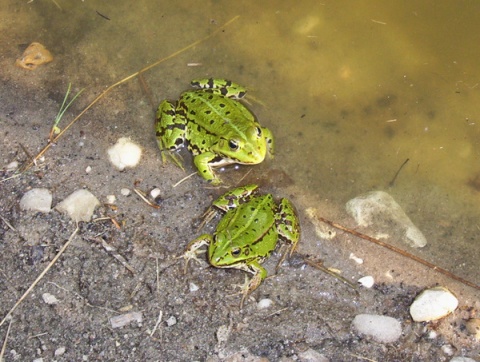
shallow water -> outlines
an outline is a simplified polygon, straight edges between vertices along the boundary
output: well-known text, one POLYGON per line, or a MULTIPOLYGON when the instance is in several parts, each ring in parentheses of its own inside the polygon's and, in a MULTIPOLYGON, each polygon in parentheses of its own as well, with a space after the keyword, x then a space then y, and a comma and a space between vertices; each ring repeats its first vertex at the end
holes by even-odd
MULTIPOLYGON (((276 158, 269 164, 287 172, 312 206, 324 199, 342 208, 350 198, 371 190, 386 190, 392 195, 426 236, 429 244, 419 255, 476 283, 480 278, 478 269, 480 177, 479 108, 480 95, 478 57, 479 32, 477 18, 480 4, 473 2, 448 2, 422 1, 406 5, 402 1, 350 3, 307 1, 293 7, 290 1, 225 3, 217 1, 199 3, 195 1, 170 2, 146 1, 139 5, 86 1, 69 2, 37 0, 27 3, 20 9, 10 1, 8 5, 27 18, 38 31, 36 40, 42 42, 55 54, 64 76, 47 85, 58 99, 69 81, 78 88, 91 87, 99 90, 215 31, 222 24, 236 16, 241 16, 219 34, 145 73, 144 78, 151 91, 153 101, 150 105, 138 86, 130 84, 111 96, 119 98, 117 112, 142 113, 137 119, 117 119, 135 136, 136 132, 147 132, 145 108, 153 112, 154 104, 164 98, 174 99, 187 88, 190 79, 202 77, 226 77, 248 87, 252 96, 264 104, 251 100, 251 107, 262 124, 272 129, 277 141, 276 158), (129 100, 129 92, 143 100, 129 100)), ((19 45, 31 41, 31 30, 24 28, 25 38, 14 39, 19 45)))
MULTIPOLYGON (((272 165, 281 164, 308 199, 327 199, 339 205, 360 193, 380 189, 390 192, 404 208, 413 221, 426 235, 429 246, 419 254, 478 283, 478 232, 480 168, 478 162, 480 152, 479 135, 479 70, 477 60, 479 31, 475 18, 479 5, 466 2, 463 6, 423 2, 406 6, 404 2, 369 2, 355 5, 313 1, 291 8, 290 2, 232 7, 221 13, 217 3, 206 9, 202 20, 201 9, 182 9, 179 14, 194 12, 198 27, 207 16, 213 24, 222 23, 234 15, 242 15, 222 36, 203 44, 184 57, 203 64, 194 70, 185 69, 185 76, 176 75, 179 84, 194 76, 226 76, 250 87, 265 106, 252 105, 261 122, 273 130, 277 140, 277 156, 272 165), (408 158, 395 180, 394 175, 408 158)), ((195 26, 189 21, 182 38, 195 26)))

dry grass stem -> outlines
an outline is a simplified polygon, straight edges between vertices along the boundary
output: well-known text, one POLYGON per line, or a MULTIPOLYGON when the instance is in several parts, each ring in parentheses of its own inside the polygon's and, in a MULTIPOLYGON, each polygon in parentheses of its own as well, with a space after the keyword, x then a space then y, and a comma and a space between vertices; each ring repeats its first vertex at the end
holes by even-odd
POLYGON ((78 224, 75 230, 67 241, 52 260, 37 278, 30 286, 27 290, 10 310, 0 323, 0 326, 4 324, 4 323, 11 315, 14 311, 30 293, 34 288, 57 261, 69 245, 78 232, 79 230, 78 224))

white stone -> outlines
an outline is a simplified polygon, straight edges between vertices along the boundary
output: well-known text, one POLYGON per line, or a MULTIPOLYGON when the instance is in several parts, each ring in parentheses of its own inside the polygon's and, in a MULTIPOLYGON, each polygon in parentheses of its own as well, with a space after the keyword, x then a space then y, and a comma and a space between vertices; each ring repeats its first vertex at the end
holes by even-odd
POLYGON ((454 357, 448 362, 475 362, 477 361, 471 358, 467 357, 456 356, 458 357, 454 357))
POLYGON ((155 199, 161 194, 161 190, 159 188, 155 188, 150 191, 150 196, 154 199, 155 199))
POLYGON ((129 196, 131 192, 130 189, 126 188, 122 188, 120 192, 121 194, 121 195, 125 196, 129 196))
POLYGON ((23 210, 39 211, 42 212, 47 213, 51 211, 52 199, 52 193, 48 189, 42 188, 35 188, 30 190, 24 194, 20 201, 20 208, 23 210))
POLYGON ((85 170, 85 171, 87 174, 91 172, 92 171, 92 167, 91 166, 87 166, 85 170))
POLYGON ((177 322, 177 318, 176 320, 175 316, 171 316, 167 319, 166 323, 168 327, 174 326, 177 322))
POLYGON ((271 299, 265 298, 263 299, 261 299, 257 304, 257 308, 260 309, 265 309, 271 307, 273 305, 273 301, 271 299))
POLYGON ((310 348, 303 352, 299 353, 299 360, 302 362, 329 362, 329 359, 322 354, 321 354, 313 349, 310 348))
POLYGON ((82 189, 74 192, 61 202, 55 207, 58 211, 68 214, 73 220, 77 222, 82 221, 86 221, 87 222, 91 220, 94 210, 100 203, 96 197, 91 193, 87 190, 82 189))
POLYGON ((371 276, 364 276, 358 280, 358 283, 364 287, 369 288, 371 288, 374 284, 374 278, 371 276))
POLYGON ((359 226, 373 226, 379 234, 383 234, 387 233, 392 237, 397 237, 410 246, 418 248, 423 247, 427 244, 427 240, 421 231, 416 227, 398 204, 388 193, 381 191, 374 191, 359 196, 347 202, 346 207, 347 212, 353 217, 359 226))
POLYGON ((13 161, 6 166, 6 170, 7 172, 11 172, 17 170, 19 166, 19 163, 17 161, 13 161))
POLYGON ((58 304, 59 301, 58 300, 55 296, 49 293, 43 293, 42 296, 43 301, 47 304, 51 305, 58 304))
POLYGON ((458 299, 447 289, 443 287, 436 287, 425 290, 418 295, 410 307, 410 314, 413 320, 417 322, 430 321, 439 319, 453 312, 458 307, 458 299))
POLYGON ((115 145, 108 149, 107 153, 112 164, 121 171, 128 167, 135 167, 140 160, 142 151, 140 147, 131 141, 130 138, 124 137, 119 139, 115 145))
POLYGON ((112 194, 113 195, 107 195, 106 198, 108 204, 114 204, 116 201, 116 196, 112 194))
POLYGON ((190 292, 194 292, 198 290, 200 288, 197 285, 192 282, 190 282, 189 285, 189 290, 190 292))
POLYGON ((363 259, 358 257, 352 253, 349 255, 349 259, 353 260, 358 264, 363 264, 363 259))
POLYGON ((57 348, 54 353, 55 356, 60 356, 64 354, 66 350, 66 347, 62 346, 62 347, 57 348))
POLYGON ((381 343, 391 343, 396 341, 402 335, 402 330, 400 322, 394 318, 382 315, 360 314, 355 317, 352 323, 353 327, 361 334, 371 336, 375 340, 381 343))

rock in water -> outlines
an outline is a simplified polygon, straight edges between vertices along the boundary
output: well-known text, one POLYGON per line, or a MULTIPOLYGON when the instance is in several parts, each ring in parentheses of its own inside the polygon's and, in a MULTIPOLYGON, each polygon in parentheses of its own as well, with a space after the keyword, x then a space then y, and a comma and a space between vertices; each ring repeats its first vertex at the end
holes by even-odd
POLYGON ((378 231, 393 237, 398 237, 411 247, 424 247, 427 243, 426 239, 422 232, 416 227, 392 197, 388 193, 381 191, 374 191, 359 196, 348 201, 346 205, 347 212, 355 219, 359 226, 372 226, 378 231))
POLYGON ((458 307, 458 300, 449 290, 443 287, 437 287, 425 290, 418 295, 410 307, 410 312, 412 319, 416 322, 433 321, 441 318, 453 312, 458 307))

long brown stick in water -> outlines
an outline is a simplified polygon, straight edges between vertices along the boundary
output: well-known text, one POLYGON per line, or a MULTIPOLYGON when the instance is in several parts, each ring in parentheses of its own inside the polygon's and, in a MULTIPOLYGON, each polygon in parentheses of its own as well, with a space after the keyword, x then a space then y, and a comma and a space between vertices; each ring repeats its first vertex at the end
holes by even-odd
POLYGON ((354 230, 345 227, 341 225, 331 221, 323 218, 319 216, 314 216, 319 220, 333 227, 358 237, 376 244, 388 249, 403 256, 415 261, 448 277, 461 283, 476 289, 480 291, 480 286, 462 278, 456 275, 449 271, 429 262, 414 255, 396 247, 374 238, 354 230))

